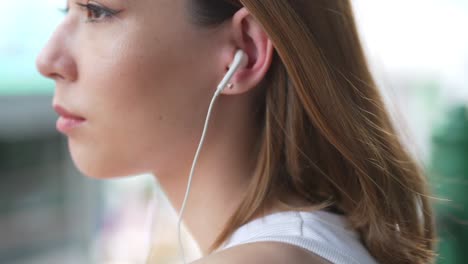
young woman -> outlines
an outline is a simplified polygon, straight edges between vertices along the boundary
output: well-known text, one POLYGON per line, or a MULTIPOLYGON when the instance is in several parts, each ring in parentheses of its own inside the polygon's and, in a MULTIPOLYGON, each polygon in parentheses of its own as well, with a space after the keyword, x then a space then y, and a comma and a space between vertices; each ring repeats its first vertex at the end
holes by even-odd
POLYGON ((425 177, 398 139, 366 63, 348 0, 83 0, 69 0, 66 16, 37 59, 37 67, 43 75, 56 81, 56 89, 53 104, 60 117, 56 127, 68 136, 70 154, 82 174, 99 178, 109 178, 151 171, 156 176, 176 209, 181 209, 192 161, 202 132, 209 104, 217 85, 226 73, 238 49, 245 51, 247 63, 237 71, 215 104, 206 137, 194 174, 184 220, 205 256, 196 263, 425 263, 433 261, 434 226, 425 177))

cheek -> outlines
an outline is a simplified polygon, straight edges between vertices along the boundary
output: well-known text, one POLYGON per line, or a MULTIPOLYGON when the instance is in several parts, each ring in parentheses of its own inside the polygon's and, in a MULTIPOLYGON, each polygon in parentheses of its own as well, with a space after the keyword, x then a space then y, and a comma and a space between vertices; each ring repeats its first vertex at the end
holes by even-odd
POLYGON ((162 63, 168 59, 154 53, 150 56, 140 56, 130 55, 128 51, 122 50, 122 52, 116 52, 112 59, 105 57, 99 60, 91 56, 93 64, 100 67, 90 68, 83 68, 81 84, 82 100, 87 109, 88 124, 82 132, 70 140, 70 149, 74 160, 78 167, 84 174, 93 177, 104 178, 143 173, 166 162, 167 149, 179 149, 187 146, 183 140, 177 140, 191 133, 186 128, 193 128, 196 120, 192 117, 187 100, 191 96, 185 96, 184 87, 174 75, 177 65, 168 68, 169 63, 162 63))
POLYGON ((193 70, 201 68, 192 64, 200 58, 193 58, 193 51, 176 46, 187 42, 171 36, 162 37, 163 41, 159 41, 140 32, 121 32, 115 37, 103 36, 86 41, 81 47, 80 66, 80 82, 78 96, 86 109, 88 120, 87 127, 69 141, 72 156, 79 169, 86 175, 103 178, 136 174, 174 165, 174 157, 190 159, 195 142, 199 135, 210 99, 195 85, 206 82, 201 76, 207 76, 193 70))

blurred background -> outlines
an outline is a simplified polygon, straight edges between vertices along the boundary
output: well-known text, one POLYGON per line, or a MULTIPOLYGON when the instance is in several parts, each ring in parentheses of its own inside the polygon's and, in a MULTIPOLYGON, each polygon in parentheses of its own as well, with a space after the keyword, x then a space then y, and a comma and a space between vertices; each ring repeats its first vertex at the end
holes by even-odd
MULTIPOLYGON (((99 181, 85 177, 76 170, 69 158, 66 139, 55 130, 56 115, 51 107, 54 83, 41 77, 35 70, 34 59, 64 15, 57 10, 64 7, 64 0, 16 0, 2 2, 0 21, 0 258, 0 264, 109 263, 143 263, 150 245, 154 248, 153 253, 163 263, 177 263, 176 216, 152 175, 138 175, 120 180, 99 181)), ((437 222, 440 238, 438 263, 468 263, 467 245, 468 239, 468 90, 468 0, 392 0, 353 0, 362 37, 373 71, 397 126, 408 147, 423 165, 431 182, 434 194, 441 199, 436 202, 437 222)), ((196 247, 192 246, 191 257, 197 257, 196 247)), ((187 238, 187 243, 194 243, 187 238)))

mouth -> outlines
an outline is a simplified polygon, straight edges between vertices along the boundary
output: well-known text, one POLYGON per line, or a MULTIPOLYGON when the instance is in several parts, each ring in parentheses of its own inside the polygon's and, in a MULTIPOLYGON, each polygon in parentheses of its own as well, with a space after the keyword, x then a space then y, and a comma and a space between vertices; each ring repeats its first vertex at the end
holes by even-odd
POLYGON ((71 112, 63 107, 59 105, 54 105, 53 107, 56 112, 60 117, 57 121, 56 126, 57 130, 65 134, 67 134, 84 123, 86 120, 85 118, 71 112))
POLYGON ((53 107, 55 111, 59 116, 67 119, 71 119, 80 121, 84 121, 86 120, 85 118, 75 114, 69 111, 63 107, 59 105, 54 105, 53 107))

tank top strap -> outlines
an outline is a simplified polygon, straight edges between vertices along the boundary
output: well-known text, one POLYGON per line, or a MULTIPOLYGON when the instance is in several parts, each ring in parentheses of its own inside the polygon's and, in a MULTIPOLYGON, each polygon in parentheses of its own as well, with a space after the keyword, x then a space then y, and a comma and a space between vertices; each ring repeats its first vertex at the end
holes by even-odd
POLYGON ((293 245, 309 251, 333 263, 344 264, 373 264, 377 263, 370 255, 366 248, 362 245, 358 234, 351 227, 345 216, 340 215, 324 211, 305 212, 301 211, 288 211, 271 214, 254 220, 240 227, 232 235, 220 249, 221 250, 243 244, 262 242, 278 242, 293 245))

